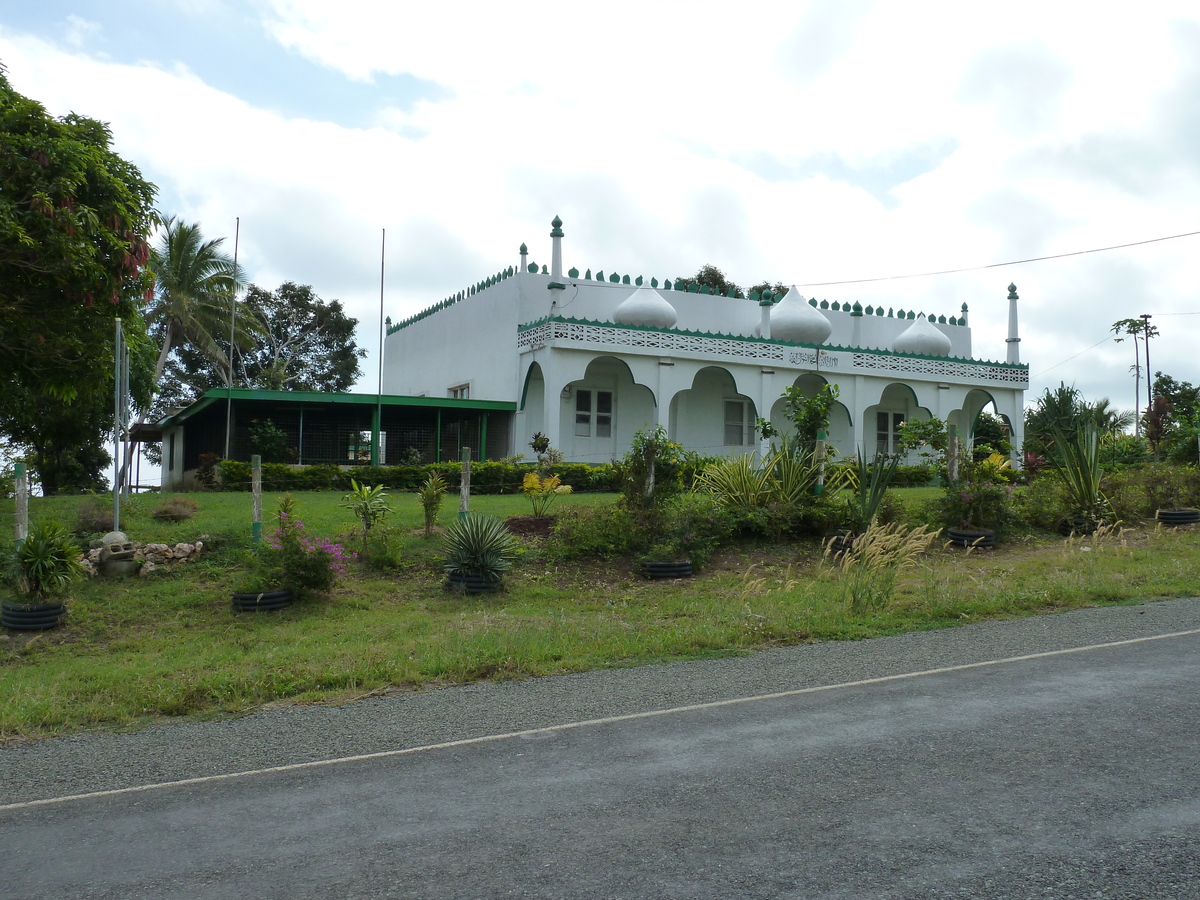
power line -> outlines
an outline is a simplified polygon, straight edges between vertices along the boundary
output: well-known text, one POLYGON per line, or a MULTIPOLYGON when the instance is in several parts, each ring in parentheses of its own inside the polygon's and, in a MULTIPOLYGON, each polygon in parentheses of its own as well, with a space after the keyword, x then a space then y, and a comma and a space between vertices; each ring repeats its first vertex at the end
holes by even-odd
POLYGON ((1045 256, 977 266, 912 274, 812 283, 797 284, 796 287, 811 287, 855 284, 926 277, 949 274, 953 274, 997 268, 1101 252, 1143 245, 1158 242, 1200 235, 1200 231, 1167 236, 1110 246, 1045 256))
POLYGON ((1114 337, 1105 337, 1091 346, 1056 364, 1031 377, 1032 380, 1041 376, 1078 357, 1100 345, 1114 339, 1114 337))

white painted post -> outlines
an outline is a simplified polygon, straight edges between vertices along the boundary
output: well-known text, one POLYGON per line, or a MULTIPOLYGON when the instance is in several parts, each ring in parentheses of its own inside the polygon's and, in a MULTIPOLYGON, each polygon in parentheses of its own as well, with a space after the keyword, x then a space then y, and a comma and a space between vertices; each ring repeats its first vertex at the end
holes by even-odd
POLYGON ((459 518, 464 519, 469 515, 470 493, 471 463, 471 452, 470 447, 462 447, 462 467, 460 483, 460 503, 459 518))
POLYGON ((646 445, 645 450, 646 467, 645 490, 645 502, 648 507, 653 501, 655 482, 655 462, 657 450, 657 445, 653 443, 646 445))
POLYGON ((28 535, 28 477, 24 463, 18 461, 16 465, 15 480, 15 514, 14 537, 17 550, 22 546, 28 535))
POLYGON ((253 508, 252 541, 256 543, 262 539, 262 477, 261 458, 260 454, 253 454, 252 459, 252 488, 253 508))
POLYGON ((958 430, 956 425, 950 424, 948 428, 947 471, 948 480, 953 483, 958 480, 959 447, 958 434, 958 430))
POLYGON ((815 449, 815 458, 817 462, 817 475, 816 482, 814 486, 814 495, 819 496, 823 495, 825 484, 826 452, 826 433, 824 429, 819 429, 815 449))

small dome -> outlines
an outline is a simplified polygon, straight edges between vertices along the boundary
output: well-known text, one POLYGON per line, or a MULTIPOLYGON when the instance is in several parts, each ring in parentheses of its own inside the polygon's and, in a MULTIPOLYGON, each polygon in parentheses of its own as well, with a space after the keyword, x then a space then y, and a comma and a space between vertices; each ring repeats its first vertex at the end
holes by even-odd
POLYGON ((639 325, 660 328, 672 328, 678 319, 675 308, 653 288, 643 285, 618 305, 613 314, 613 321, 620 324, 639 325))
POLYGON ((818 344, 824 342, 829 336, 832 330, 831 324, 821 312, 810 305, 793 284, 779 302, 771 309, 770 318, 771 339, 793 342, 818 344))
POLYGON ((935 356, 948 356, 952 345, 950 339, 927 320, 924 314, 920 314, 912 324, 896 338, 892 345, 892 351, 935 356))

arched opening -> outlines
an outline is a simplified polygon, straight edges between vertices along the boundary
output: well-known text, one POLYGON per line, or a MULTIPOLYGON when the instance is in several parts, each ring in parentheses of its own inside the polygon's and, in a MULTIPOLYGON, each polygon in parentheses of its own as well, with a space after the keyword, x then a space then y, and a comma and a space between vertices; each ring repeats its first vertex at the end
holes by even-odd
POLYGON ((753 400, 738 392, 733 376, 725 368, 710 366, 697 371, 689 389, 677 393, 672 399, 670 409, 670 434, 686 448, 702 454, 734 456, 753 451, 757 446, 756 421, 758 413, 753 400))
POLYGON ((606 356, 594 359, 587 365, 583 377, 564 386, 560 393, 562 406, 559 445, 570 460, 596 464, 607 462, 625 452, 639 429, 652 427, 656 420, 654 395, 649 388, 635 382, 629 366, 618 358, 606 356))
POLYGON ((545 397, 546 387, 543 372, 539 363, 532 362, 526 372, 521 395, 518 417, 517 448, 528 456, 530 452, 528 448, 534 434, 545 430, 545 397))
POLYGON ((900 453, 899 442, 903 423, 911 419, 921 421, 931 417, 930 410, 919 405, 915 392, 910 386, 902 383, 890 383, 882 392, 879 402, 865 409, 861 442, 864 452, 869 456, 879 453, 891 456, 900 453))
MULTIPOLYGON (((854 443, 852 415, 849 409, 840 401, 835 403, 831 410, 827 432, 827 442, 841 454, 854 453, 854 443)), ((793 384, 800 389, 804 396, 811 399, 829 382, 823 377, 813 373, 805 373, 796 378, 793 384)), ((786 419, 784 397, 780 396, 771 406, 769 420, 775 428, 785 435, 794 433, 794 426, 786 419)))

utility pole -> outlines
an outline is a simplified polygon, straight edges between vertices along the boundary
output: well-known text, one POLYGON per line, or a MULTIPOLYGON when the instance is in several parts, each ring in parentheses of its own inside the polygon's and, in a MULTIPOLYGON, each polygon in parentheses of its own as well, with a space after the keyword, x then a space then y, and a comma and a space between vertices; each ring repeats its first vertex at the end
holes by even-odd
POLYGON ((1143 314, 1139 317, 1145 322, 1143 331, 1145 343, 1147 366, 1147 395, 1148 399, 1147 408, 1148 413, 1152 408, 1153 404, 1152 381, 1152 373, 1150 362, 1149 342, 1151 335, 1151 326, 1149 321, 1152 317, 1151 314, 1143 314))

